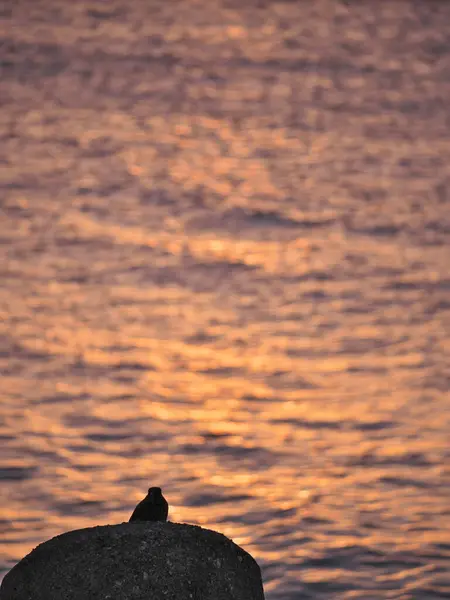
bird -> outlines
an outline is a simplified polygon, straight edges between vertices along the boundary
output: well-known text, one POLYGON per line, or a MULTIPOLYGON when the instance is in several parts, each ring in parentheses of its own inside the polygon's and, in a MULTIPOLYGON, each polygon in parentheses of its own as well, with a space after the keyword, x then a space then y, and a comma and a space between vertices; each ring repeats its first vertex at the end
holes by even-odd
POLYGON ((131 516, 128 522, 141 521, 166 521, 168 514, 168 504, 163 495, 160 487, 152 487, 148 489, 148 494, 142 501, 138 503, 131 516))

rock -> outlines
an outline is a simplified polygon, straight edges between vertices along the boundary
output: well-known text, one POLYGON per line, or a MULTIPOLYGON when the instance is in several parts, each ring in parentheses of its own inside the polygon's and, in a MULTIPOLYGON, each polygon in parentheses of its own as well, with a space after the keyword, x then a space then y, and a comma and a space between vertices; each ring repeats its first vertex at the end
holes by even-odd
POLYGON ((260 569, 255 560, 246 552, 222 534, 195 526, 168 522, 140 522, 75 530, 56 537, 40 545, 24 558, 6 575, 0 588, 0 600, 236 600, 264 600, 260 569))

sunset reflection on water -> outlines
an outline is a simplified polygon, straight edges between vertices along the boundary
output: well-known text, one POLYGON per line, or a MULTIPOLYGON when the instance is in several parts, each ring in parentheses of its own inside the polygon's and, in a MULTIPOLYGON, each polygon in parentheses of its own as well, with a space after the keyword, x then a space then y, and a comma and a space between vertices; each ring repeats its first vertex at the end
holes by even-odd
POLYGON ((125 521, 150 485, 161 485, 170 504, 170 520, 197 524, 220 531, 252 553, 262 567, 267 599, 328 598, 443 598, 450 595, 448 564, 450 558, 449 379, 449 213, 447 195, 449 172, 447 35, 450 7, 441 2, 424 15, 418 3, 287 3, 210 3, 114 2, 99 8, 95 2, 64 3, 19 1, 4 19, 6 47, 0 91, 5 103, 0 120, 3 161, 0 173, 1 270, 0 317, 2 536, 1 568, 3 573, 37 544, 66 530, 125 521))

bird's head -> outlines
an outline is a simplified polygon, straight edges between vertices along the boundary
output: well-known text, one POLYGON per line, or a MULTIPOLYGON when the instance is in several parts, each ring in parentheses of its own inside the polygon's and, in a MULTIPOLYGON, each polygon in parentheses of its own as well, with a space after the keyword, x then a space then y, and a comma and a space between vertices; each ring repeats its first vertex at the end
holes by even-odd
POLYGON ((162 495, 161 488, 159 487, 152 487, 148 489, 148 496, 152 497, 153 498, 160 498, 162 495))

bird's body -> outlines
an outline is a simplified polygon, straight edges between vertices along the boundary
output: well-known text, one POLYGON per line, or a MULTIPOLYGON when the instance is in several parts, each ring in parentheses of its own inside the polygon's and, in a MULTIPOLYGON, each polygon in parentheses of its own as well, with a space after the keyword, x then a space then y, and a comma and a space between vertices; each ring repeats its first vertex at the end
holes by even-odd
POLYGON ((156 487, 149 488, 147 496, 137 505, 132 514, 129 521, 131 522, 136 521, 166 521, 168 514, 168 504, 162 493, 161 488, 156 487))

